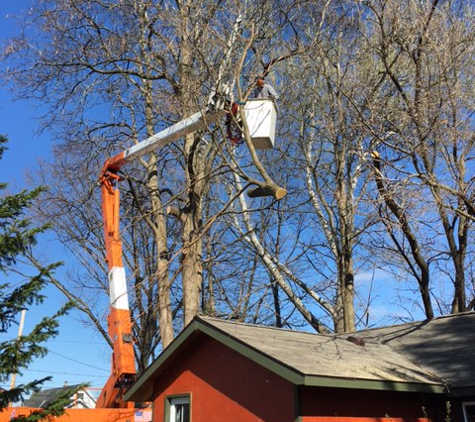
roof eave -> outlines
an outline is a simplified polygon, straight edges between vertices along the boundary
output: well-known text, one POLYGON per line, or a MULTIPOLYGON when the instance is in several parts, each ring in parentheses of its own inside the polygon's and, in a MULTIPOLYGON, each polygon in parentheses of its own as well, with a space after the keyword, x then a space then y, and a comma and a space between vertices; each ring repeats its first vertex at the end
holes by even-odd
POLYGON ((443 394, 447 392, 442 384, 406 382, 383 380, 371 380, 316 376, 306 376, 303 385, 308 386, 335 388, 343 388, 367 390, 379 390, 401 392, 409 392, 430 393, 443 394))

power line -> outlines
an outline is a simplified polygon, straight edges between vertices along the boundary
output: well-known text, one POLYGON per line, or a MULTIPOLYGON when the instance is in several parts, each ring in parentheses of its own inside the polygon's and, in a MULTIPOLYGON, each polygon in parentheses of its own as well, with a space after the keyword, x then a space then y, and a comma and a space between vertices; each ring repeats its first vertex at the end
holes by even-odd
POLYGON ((77 376, 88 377, 107 379, 107 376, 99 376, 96 374, 93 375, 89 374, 70 373, 64 372, 49 371, 43 370, 38 370, 28 369, 28 372, 34 372, 50 374, 65 375, 77 376))
POLYGON ((110 372, 109 371, 103 368, 98 367, 73 359, 58 353, 51 350, 48 350, 49 353, 56 355, 65 359, 82 365, 90 368, 106 372, 110 372))
MULTIPOLYGON (((107 343, 103 342, 89 342, 83 341, 65 340, 61 340, 51 339, 49 340, 48 340, 47 344, 60 343, 82 344, 99 345, 104 345, 107 343)), ((4 335, 0 335, 0 339, 13 340, 13 337, 11 336, 4 335)))
MULTIPOLYGON (((53 388, 57 388, 64 387, 64 383, 58 384, 51 384, 49 383, 43 388, 48 389, 53 388)), ((9 384, 1 384, 0 382, 0 388, 7 390, 11 387, 10 386, 9 384)), ((87 390, 95 390, 97 389, 98 391, 102 390, 103 387, 86 387, 87 390)))

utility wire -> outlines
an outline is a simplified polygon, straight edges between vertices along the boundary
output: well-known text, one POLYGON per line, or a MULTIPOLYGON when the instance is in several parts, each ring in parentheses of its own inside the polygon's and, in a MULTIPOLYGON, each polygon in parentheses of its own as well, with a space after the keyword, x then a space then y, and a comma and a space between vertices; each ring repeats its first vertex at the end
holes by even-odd
MULTIPOLYGON (((65 340, 49 339, 46 345, 50 345, 54 343, 62 343, 81 344, 102 345, 104 345, 107 343, 103 342, 89 342, 83 341, 65 340)), ((11 336, 5 335, 0 335, 0 340, 11 340, 15 339, 11 336)))
POLYGON ((41 370, 32 370, 28 369, 28 372, 35 372, 51 374, 63 375, 80 376, 85 377, 89 377, 98 378, 107 379, 107 376, 98 376, 97 374, 91 375, 93 374, 85 374, 73 373, 61 372, 41 370))
POLYGON ((58 356, 68 360, 82 365, 90 368, 106 372, 109 372, 109 370, 91 365, 68 357, 64 355, 58 353, 51 350, 47 350, 49 351, 47 352, 58 356))

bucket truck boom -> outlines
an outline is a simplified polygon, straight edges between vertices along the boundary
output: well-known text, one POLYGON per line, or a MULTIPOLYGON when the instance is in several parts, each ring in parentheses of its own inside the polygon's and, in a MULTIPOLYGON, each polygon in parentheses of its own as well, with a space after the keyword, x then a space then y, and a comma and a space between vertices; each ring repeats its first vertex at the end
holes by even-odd
POLYGON ((136 375, 133 342, 132 326, 129 307, 125 272, 122 259, 122 244, 120 234, 120 202, 118 185, 121 178, 118 173, 121 168, 128 163, 197 130, 203 130, 224 116, 225 110, 215 110, 211 111, 199 112, 152 136, 113 157, 106 160, 100 174, 99 181, 101 192, 104 233, 108 271, 110 306, 110 313, 108 319, 108 330, 113 346, 111 374, 102 391, 96 403, 96 408, 121 408, 134 406, 133 404, 124 402, 123 395, 128 386, 135 380, 136 375))

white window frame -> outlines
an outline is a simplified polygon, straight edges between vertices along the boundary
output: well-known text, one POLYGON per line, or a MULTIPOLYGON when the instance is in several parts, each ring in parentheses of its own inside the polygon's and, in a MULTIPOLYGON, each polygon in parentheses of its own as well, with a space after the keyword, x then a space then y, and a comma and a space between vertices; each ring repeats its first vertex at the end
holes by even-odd
POLYGON ((191 422, 191 399, 190 395, 182 395, 178 396, 171 396, 166 398, 167 415, 166 422, 177 422, 176 419, 177 416, 176 413, 177 406, 180 405, 187 404, 189 408, 189 420, 183 422, 191 422))
POLYGON ((468 422, 468 418, 467 411, 466 407, 469 406, 473 406, 475 409, 475 401, 470 401, 472 402, 463 402, 462 404, 464 417, 464 421, 467 422, 468 422))

